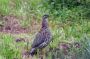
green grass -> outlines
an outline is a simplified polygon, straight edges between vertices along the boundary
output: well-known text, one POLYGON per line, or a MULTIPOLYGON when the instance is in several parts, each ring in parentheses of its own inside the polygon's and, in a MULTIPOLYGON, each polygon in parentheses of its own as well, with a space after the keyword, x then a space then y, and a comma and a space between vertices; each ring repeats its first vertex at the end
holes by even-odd
POLYGON ((1 52, 0 53, 0 55, 4 57, 6 59, 12 59, 17 56, 19 56, 20 52, 19 54, 19 50, 17 50, 15 45, 14 44, 14 38, 9 34, 1 34, 0 32, 0 37, 1 35, 0 40, 2 40, 0 46, 0 51, 3 51, 1 52))

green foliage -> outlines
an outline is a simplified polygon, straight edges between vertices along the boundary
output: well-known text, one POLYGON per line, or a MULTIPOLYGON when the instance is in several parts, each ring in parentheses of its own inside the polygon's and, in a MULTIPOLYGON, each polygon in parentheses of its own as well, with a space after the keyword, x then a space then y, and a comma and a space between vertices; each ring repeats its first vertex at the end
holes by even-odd
POLYGON ((52 38, 52 42, 50 43, 50 47, 55 48, 59 45, 58 44, 64 40, 65 40, 65 34, 63 30, 63 28, 57 28, 59 29, 56 28, 51 31, 53 31, 52 35, 53 34, 52 38))
POLYGON ((47 0, 45 1, 43 0, 43 8, 47 8, 45 9, 48 10, 51 15, 53 15, 53 17, 57 19, 54 20, 60 20, 64 21, 68 19, 73 20, 76 20, 74 21, 78 20, 79 21, 81 16, 82 17, 88 18, 89 16, 90 7, 89 6, 89 1, 85 0, 47 0), (86 15, 86 16, 85 17, 85 15, 86 15), (78 18, 78 16, 79 16, 79 17, 78 18), (70 19, 70 18, 71 18, 72 19, 70 19))
POLYGON ((2 58, 7 59, 12 59, 17 57, 20 58, 20 54, 19 50, 16 49, 15 45, 12 44, 14 44, 13 39, 14 38, 10 35, 6 34, 7 35, 3 34, 0 34, 1 38, 0 36, 1 43, 0 44, 0 49, 1 53, 0 51, 0 56, 2 56, 2 58))
MULTIPOLYGON (((66 43, 71 43, 72 41, 77 42, 75 41, 79 42, 80 45, 81 43, 81 48, 78 48, 80 49, 73 47, 75 46, 71 47, 70 48, 69 52, 68 52, 70 56, 68 56, 68 57, 72 56, 72 54, 76 53, 76 59, 86 59, 84 58, 90 59, 89 54, 90 56, 90 42, 89 37, 86 37, 88 36, 90 36, 90 0, 0 0, 0 15, 15 15, 20 17, 20 24, 24 27, 28 27, 33 19, 39 21, 40 18, 41 20, 42 15, 47 14, 51 15, 50 16, 49 21, 53 23, 49 25, 52 27, 51 30, 53 36, 53 40, 50 44, 50 47, 55 48, 57 48, 59 43, 63 42, 66 43), (86 36, 85 35, 86 33, 86 36)), ((13 39, 14 39, 11 35, 7 34, 0 34, 0 58, 7 59, 13 59, 15 57, 19 57, 17 58, 21 59, 21 51, 20 51, 25 45, 24 43, 20 43, 16 44, 13 39), (16 46, 21 47, 17 49, 16 46)), ((48 58, 47 56, 47 59, 51 59, 51 55, 53 54, 48 53, 50 54, 48 58)), ((65 56, 63 52, 61 52, 61 56, 65 56)))
POLYGON ((9 12, 8 4, 9 0, 0 0, 0 13, 3 14, 8 14, 9 12))

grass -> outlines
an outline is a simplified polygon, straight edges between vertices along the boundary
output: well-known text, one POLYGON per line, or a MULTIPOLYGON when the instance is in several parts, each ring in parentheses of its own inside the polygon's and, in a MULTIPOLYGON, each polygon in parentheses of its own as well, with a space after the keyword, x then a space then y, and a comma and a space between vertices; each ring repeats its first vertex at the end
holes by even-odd
POLYGON ((20 52, 19 54, 19 50, 17 50, 14 44, 14 41, 12 36, 8 34, 0 34, 1 38, 0 36, 0 40, 2 40, 0 46, 0 50, 3 52, 0 52, 0 55, 4 57, 6 59, 12 59, 16 56, 14 55, 18 55, 19 57, 20 52))
MULTIPOLYGON (((88 0, 87 0, 85 5, 84 2, 80 2, 84 5, 77 6, 72 3, 71 6, 68 7, 67 8, 67 3, 63 2, 65 3, 65 6, 61 7, 62 4, 58 4, 57 0, 55 1, 57 2, 53 2, 50 4, 49 2, 49 4, 46 2, 50 0, 45 1, 43 0, 29 0, 31 1, 25 0, 27 1, 23 0, 21 1, 19 0, 0 0, 0 15, 13 15, 18 17, 19 18, 20 24, 21 26, 26 27, 30 26, 33 20, 34 20, 38 23, 40 23, 42 15, 47 14, 49 14, 50 15, 49 22, 51 33, 52 31, 53 38, 52 38, 53 40, 48 47, 53 49, 49 52, 48 53, 47 59, 59 58, 64 59, 74 59, 72 58, 81 59, 90 59, 89 54, 90 56, 90 50, 89 52, 90 48, 90 19, 89 15, 90 17, 90 10, 89 3, 90 1, 88 0), (65 55, 66 52, 62 49, 58 51, 58 49, 61 45, 63 43, 67 45, 69 44, 69 49, 67 49, 67 55, 65 55), (74 44, 77 42, 79 45, 80 43, 80 48, 76 48, 74 44), (55 6, 51 4, 56 3, 56 8, 52 7, 55 6), (62 9, 57 9, 60 7, 62 9), (73 6, 72 8, 72 4, 73 6)), ((22 55, 23 49, 24 51, 26 46, 27 48, 27 42, 21 42, 17 43, 16 44, 15 39, 20 38, 29 39, 29 46, 28 46, 30 50, 30 48, 31 44, 34 38, 36 32, 34 33, 30 33, 18 34, 2 33, 1 31, 0 36, 0 59, 11 59, 15 58, 22 59, 22 55)), ((34 29, 30 31, 32 31, 32 32, 38 29, 34 29)), ((70 4, 70 1, 69 2, 70 4)))

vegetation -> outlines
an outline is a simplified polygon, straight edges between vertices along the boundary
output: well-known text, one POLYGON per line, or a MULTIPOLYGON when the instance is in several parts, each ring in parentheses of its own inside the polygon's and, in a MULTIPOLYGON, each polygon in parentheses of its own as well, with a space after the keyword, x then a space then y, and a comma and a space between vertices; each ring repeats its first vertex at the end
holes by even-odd
MULTIPOLYGON (((0 0, 0 59, 13 59, 15 58, 22 59, 22 55, 24 55, 24 53, 22 53, 30 50, 30 47, 35 35, 38 31, 40 27, 41 19, 42 15, 47 14, 49 14, 50 15, 49 20, 50 29, 51 31, 53 36, 53 40, 48 47, 50 51, 46 51, 46 59, 54 59, 58 58, 63 59, 90 59, 90 0, 0 0), (4 16, 5 17, 11 16, 15 18, 14 19, 18 19, 18 22, 21 24, 16 28, 21 27, 25 28, 28 32, 22 33, 22 31, 21 29, 19 35, 12 31, 13 32, 1 31, 2 28, 1 25, 5 25, 2 27, 5 27, 6 26, 3 20, 4 16), (26 40, 24 41, 18 42, 14 41, 19 38, 19 39, 23 38, 26 40), (26 43, 30 42, 29 43, 29 44, 26 43)), ((12 29, 13 26, 10 25, 12 29)), ((9 19, 14 20, 10 18, 9 18, 9 19)))

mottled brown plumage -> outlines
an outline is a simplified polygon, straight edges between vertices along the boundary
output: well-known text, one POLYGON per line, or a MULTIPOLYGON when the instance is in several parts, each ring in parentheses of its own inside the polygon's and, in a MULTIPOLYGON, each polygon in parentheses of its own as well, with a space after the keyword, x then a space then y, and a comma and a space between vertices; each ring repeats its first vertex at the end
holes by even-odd
POLYGON ((33 56, 35 53, 37 49, 41 49, 45 47, 50 43, 51 39, 52 36, 50 31, 48 27, 48 15, 44 15, 42 18, 42 25, 41 29, 37 34, 35 38, 31 47, 32 47, 30 52, 30 56, 31 54, 33 56))

